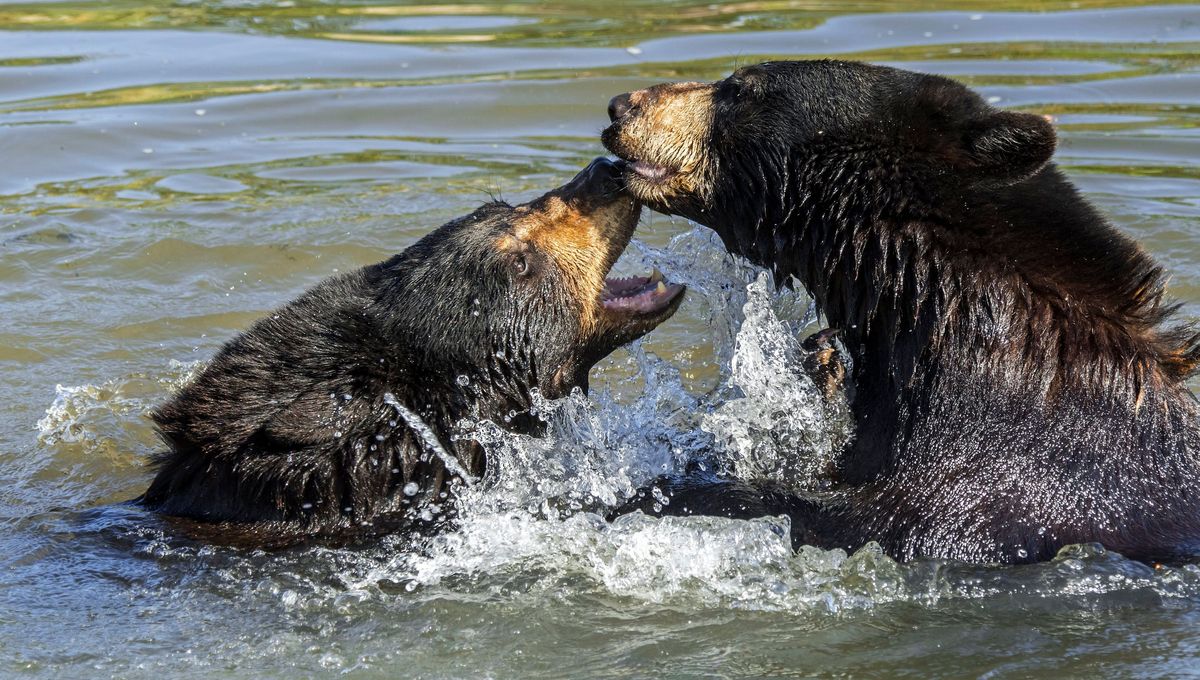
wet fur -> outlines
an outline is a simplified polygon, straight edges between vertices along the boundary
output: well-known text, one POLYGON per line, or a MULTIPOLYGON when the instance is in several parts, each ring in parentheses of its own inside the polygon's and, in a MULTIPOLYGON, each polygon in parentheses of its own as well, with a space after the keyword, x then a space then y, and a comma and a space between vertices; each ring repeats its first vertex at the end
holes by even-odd
POLYGON ((716 85, 709 196, 677 195, 653 206, 690 217, 716 229, 730 250, 804 284, 853 356, 855 440, 840 457, 830 491, 784 501, 765 493, 764 510, 792 514, 798 541, 852 549, 874 539, 896 558, 945 557, 975 561, 1020 562, 1047 559, 1068 543, 1095 542, 1144 560, 1192 555, 1200 545, 1200 448, 1195 399, 1183 383, 1200 361, 1197 331, 1164 296, 1165 272, 1135 243, 1112 227, 1050 162, 1054 133, 1036 116, 997 111, 961 85, 935 77, 839 61, 753 66, 716 85))
POLYGON ((462 418, 489 419, 519 433, 538 434, 541 424, 529 411, 535 390, 552 399, 586 384, 589 368, 619 345, 641 336, 674 312, 680 299, 654 315, 618 316, 600 307, 599 294, 606 273, 630 239, 641 207, 622 194, 615 165, 599 160, 567 185, 523 207, 492 203, 435 231, 392 259, 325 281, 224 345, 205 370, 152 415, 167 449, 155 459, 156 477, 138 502, 170 517, 188 533, 204 540, 273 547, 316 539, 326 543, 351 543, 398 531, 435 531, 453 516, 459 467, 479 479, 487 468, 482 449, 469 439, 453 437, 462 418), (414 413, 437 441, 433 446, 394 404, 414 413), (449 466, 434 450, 436 444, 457 464, 449 466), (582 260, 564 241, 589 254, 582 260))

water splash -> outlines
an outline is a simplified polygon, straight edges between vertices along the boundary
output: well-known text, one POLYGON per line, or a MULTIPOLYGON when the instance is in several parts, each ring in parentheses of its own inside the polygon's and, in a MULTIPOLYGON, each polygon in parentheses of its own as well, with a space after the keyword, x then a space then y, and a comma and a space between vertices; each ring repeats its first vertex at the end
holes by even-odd
MULTIPOLYGON (((688 461, 713 459, 733 474, 808 485, 846 426, 823 403, 799 367, 803 352, 798 340, 815 319, 804 296, 771 287, 764 272, 730 259, 709 232, 697 229, 682 234, 661 250, 641 247, 639 267, 657 266, 691 287, 693 306, 680 312, 707 315, 719 371, 709 386, 689 385, 677 367, 637 342, 600 370, 608 380, 588 397, 578 390, 558 401, 534 395, 533 414, 546 424, 544 438, 515 435, 490 421, 463 421, 452 436, 472 438, 487 449, 486 475, 460 491, 458 528, 430 538, 389 537, 366 551, 318 548, 286 555, 249 555, 176 542, 168 533, 136 534, 134 551, 161 564, 207 565, 206 584, 236 601, 271 600, 302 617, 344 616, 402 599, 421 597, 472 603, 481 595, 534 602, 618 597, 629 603, 684 610, 741 609, 795 613, 842 613, 874 609, 897 601, 937 607, 954 601, 989 600, 1022 609, 1067 597, 1118 605, 1200 597, 1200 566, 1152 569, 1095 546, 1072 546, 1049 564, 1001 569, 933 561, 898 564, 872 544, 850 555, 841 550, 791 549, 787 517, 766 517, 748 521, 700 517, 654 518, 635 513, 607 522, 603 515, 659 474, 681 471, 688 461)), ((389 402, 435 453, 456 465, 421 420, 393 400, 389 402)), ((64 414, 79 397, 62 396, 64 414)))
POLYGON ((713 408, 702 420, 702 429, 711 433, 727 458, 728 467, 744 478, 780 481, 797 488, 812 488, 849 436, 848 408, 843 397, 828 401, 801 367, 805 353, 795 332, 780 319, 770 305, 771 292, 767 272, 762 272, 746 287, 747 299, 743 306, 743 322, 734 339, 729 378, 721 390, 713 408))
POLYGON ((433 430, 418 416, 398 401, 391 392, 384 394, 383 399, 385 403, 393 407, 410 428, 417 434, 429 451, 433 453, 441 459, 449 473, 461 479, 464 485, 471 486, 475 480, 461 465, 457 459, 443 448, 433 430))
POLYGON ((101 418, 125 415, 140 408, 139 400, 123 397, 119 391, 120 381, 111 380, 99 385, 64 386, 56 384, 54 402, 47 408, 43 417, 37 421, 38 441, 45 446, 53 446, 62 443, 94 445, 98 437, 97 428, 88 425, 101 418))
POLYGON ((878 581, 846 595, 813 588, 813 580, 834 583, 841 572, 864 563, 896 566, 875 550, 854 556, 815 550, 792 554, 786 517, 743 521, 712 518, 651 518, 637 514, 607 524, 602 516, 658 475, 681 471, 689 461, 712 461, 738 475, 808 484, 846 431, 846 423, 834 420, 811 381, 802 373, 798 332, 814 320, 809 301, 795 292, 773 290, 765 272, 729 258, 709 231, 696 228, 677 237, 661 251, 638 245, 643 266, 657 266, 688 285, 714 330, 713 353, 720 363, 716 384, 701 394, 687 388, 678 368, 635 342, 624 355, 624 379, 610 381, 587 398, 579 391, 553 402, 535 394, 533 414, 546 424, 542 438, 515 435, 488 421, 462 421, 455 436, 471 438, 487 449, 488 467, 482 483, 461 492, 458 530, 438 537, 418 551, 396 556, 364 578, 391 578, 421 587, 436 586, 446 581, 514 570, 579 575, 613 593, 654 602, 691 598, 740 606, 797 606, 819 600, 829 607, 879 600, 878 581), (765 596, 765 591, 787 592, 788 605, 765 596))
POLYGON ((54 400, 36 424, 38 442, 43 446, 75 445, 86 451, 94 451, 105 446, 116 444, 127 432, 131 415, 148 413, 161 399, 164 392, 174 392, 196 375, 202 366, 201 362, 181 362, 172 360, 164 374, 156 376, 136 373, 109 380, 97 385, 88 384, 73 386, 56 385, 54 400))

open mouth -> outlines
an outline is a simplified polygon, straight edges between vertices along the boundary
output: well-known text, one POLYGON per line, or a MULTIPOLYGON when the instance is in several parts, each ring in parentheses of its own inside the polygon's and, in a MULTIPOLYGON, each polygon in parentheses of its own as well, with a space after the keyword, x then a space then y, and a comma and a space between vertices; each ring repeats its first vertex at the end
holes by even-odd
POLYGON ((630 161, 628 167, 631 172, 646 182, 657 184, 666 182, 678 173, 678 171, 663 165, 658 165, 642 160, 630 161))
POLYGON ((667 310, 685 290, 685 286, 668 282, 656 268, 649 276, 640 276, 606 279, 601 298, 601 305, 607 310, 623 313, 636 314, 656 314, 667 310))

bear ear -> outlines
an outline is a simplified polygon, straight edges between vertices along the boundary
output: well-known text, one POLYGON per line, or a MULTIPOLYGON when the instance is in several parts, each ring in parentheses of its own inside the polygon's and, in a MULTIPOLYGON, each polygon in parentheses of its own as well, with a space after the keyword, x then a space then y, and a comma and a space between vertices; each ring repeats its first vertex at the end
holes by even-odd
POLYGON ((1049 121, 1041 115, 991 109, 971 119, 965 127, 962 142, 964 155, 959 157, 967 162, 965 170, 977 176, 980 181, 1008 184, 1020 181, 1036 173, 1051 159, 1056 147, 1056 134, 1049 121))

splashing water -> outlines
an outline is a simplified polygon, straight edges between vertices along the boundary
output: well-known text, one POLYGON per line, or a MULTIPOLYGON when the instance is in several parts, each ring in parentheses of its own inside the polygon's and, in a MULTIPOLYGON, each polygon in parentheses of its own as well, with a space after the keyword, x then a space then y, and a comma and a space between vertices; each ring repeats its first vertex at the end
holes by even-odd
POLYGON ((819 474, 845 442, 849 434, 848 410, 843 397, 827 401, 801 367, 802 350, 799 339, 771 309, 768 275, 763 271, 747 286, 748 300, 743 306, 744 320, 735 338, 729 381, 719 393, 729 395, 701 420, 703 429, 711 433, 725 453, 731 468, 742 478, 782 481, 796 488, 812 488, 819 474))
POLYGON ((426 447, 443 461, 447 471, 461 479, 464 485, 471 486, 475 480, 460 464, 457 459, 442 447, 436 435, 432 430, 421 418, 399 402, 391 392, 384 394, 383 399, 385 403, 393 407, 411 429, 419 436, 426 447))
POLYGON ((580 390, 554 402, 534 394, 533 414, 547 425, 541 438, 513 434, 489 421, 463 421, 454 436, 477 440, 487 451, 488 469, 481 484, 460 491, 460 526, 455 532, 438 536, 422 549, 394 555, 352 581, 356 587, 380 580, 405 581, 409 589, 516 570, 582 577, 609 592, 652 602, 685 600, 742 607, 849 606, 895 597, 894 576, 863 580, 854 590, 837 584, 842 573, 858 573, 876 564, 897 566, 873 548, 856 555, 812 549, 793 555, 786 517, 743 521, 714 518, 653 518, 635 514, 607 523, 602 516, 659 474, 680 472, 690 460, 708 460, 738 475, 806 483, 847 430, 845 422, 835 421, 800 366, 799 330, 814 320, 808 301, 790 292, 772 292, 766 273, 728 257, 709 231, 697 228, 678 236, 662 251, 638 245, 645 266, 657 266, 688 285, 715 329, 713 355, 724 358, 716 385, 700 396, 687 390, 678 368, 635 343, 626 354, 632 376, 584 396, 580 390))
POLYGON ((60 444, 78 444, 92 451, 110 438, 115 439, 124 429, 121 424, 129 415, 148 413, 164 390, 172 393, 197 374, 202 366, 201 362, 181 362, 172 360, 165 375, 155 378, 139 373, 109 380, 97 385, 64 386, 58 383, 55 388, 55 399, 36 424, 39 443, 51 447, 60 444))
MULTIPOLYGON (((556 401, 534 394, 532 413, 546 424, 543 438, 515 435, 490 421, 463 421, 452 437, 476 440, 487 450, 488 463, 484 477, 459 490, 458 528, 431 538, 390 537, 362 552, 318 547, 293 555, 271 555, 268 570, 257 557, 179 543, 170 533, 141 527, 134 532, 134 552, 160 561, 211 564, 211 586, 233 598, 270 596, 287 609, 319 616, 329 608, 344 612, 397 598, 397 583, 402 597, 475 598, 479 592, 519 599, 611 597, 690 611, 717 608, 786 612, 870 610, 895 601, 933 606, 947 601, 1057 594, 1156 603, 1165 598, 1200 597, 1200 568, 1191 565, 1155 571, 1095 546, 1072 546, 1050 564, 1005 570, 931 561, 900 565, 871 544, 852 554, 807 547, 792 551, 787 517, 766 517, 748 521, 706 517, 650 517, 637 513, 606 522, 604 515, 658 475, 682 471, 689 461, 713 461, 729 474, 806 485, 848 431, 843 412, 826 407, 801 368, 803 331, 816 320, 804 296, 772 289, 765 272, 729 258, 709 231, 697 228, 679 235, 661 251, 634 243, 640 267, 655 265, 691 288, 693 305, 680 312, 707 314, 719 373, 709 385, 687 386, 678 368, 636 342, 619 357, 627 377, 606 383, 588 397, 578 390, 556 401)), ((92 421, 88 386, 62 390, 41 428, 48 438, 68 424, 92 421)), ((385 399, 453 473, 469 479, 420 418, 391 398, 385 399)), ((144 411, 148 402, 99 400, 104 409, 144 411)), ((162 386, 178 385, 194 367, 168 378, 162 386)))
POLYGON ((123 396, 118 389, 118 381, 112 380, 99 385, 64 386, 60 384, 55 385, 55 398, 43 417, 37 421, 38 439, 42 445, 53 446, 62 443, 94 445, 99 436, 95 427, 88 427, 87 423, 106 416, 121 417, 142 407, 138 400, 123 396))

